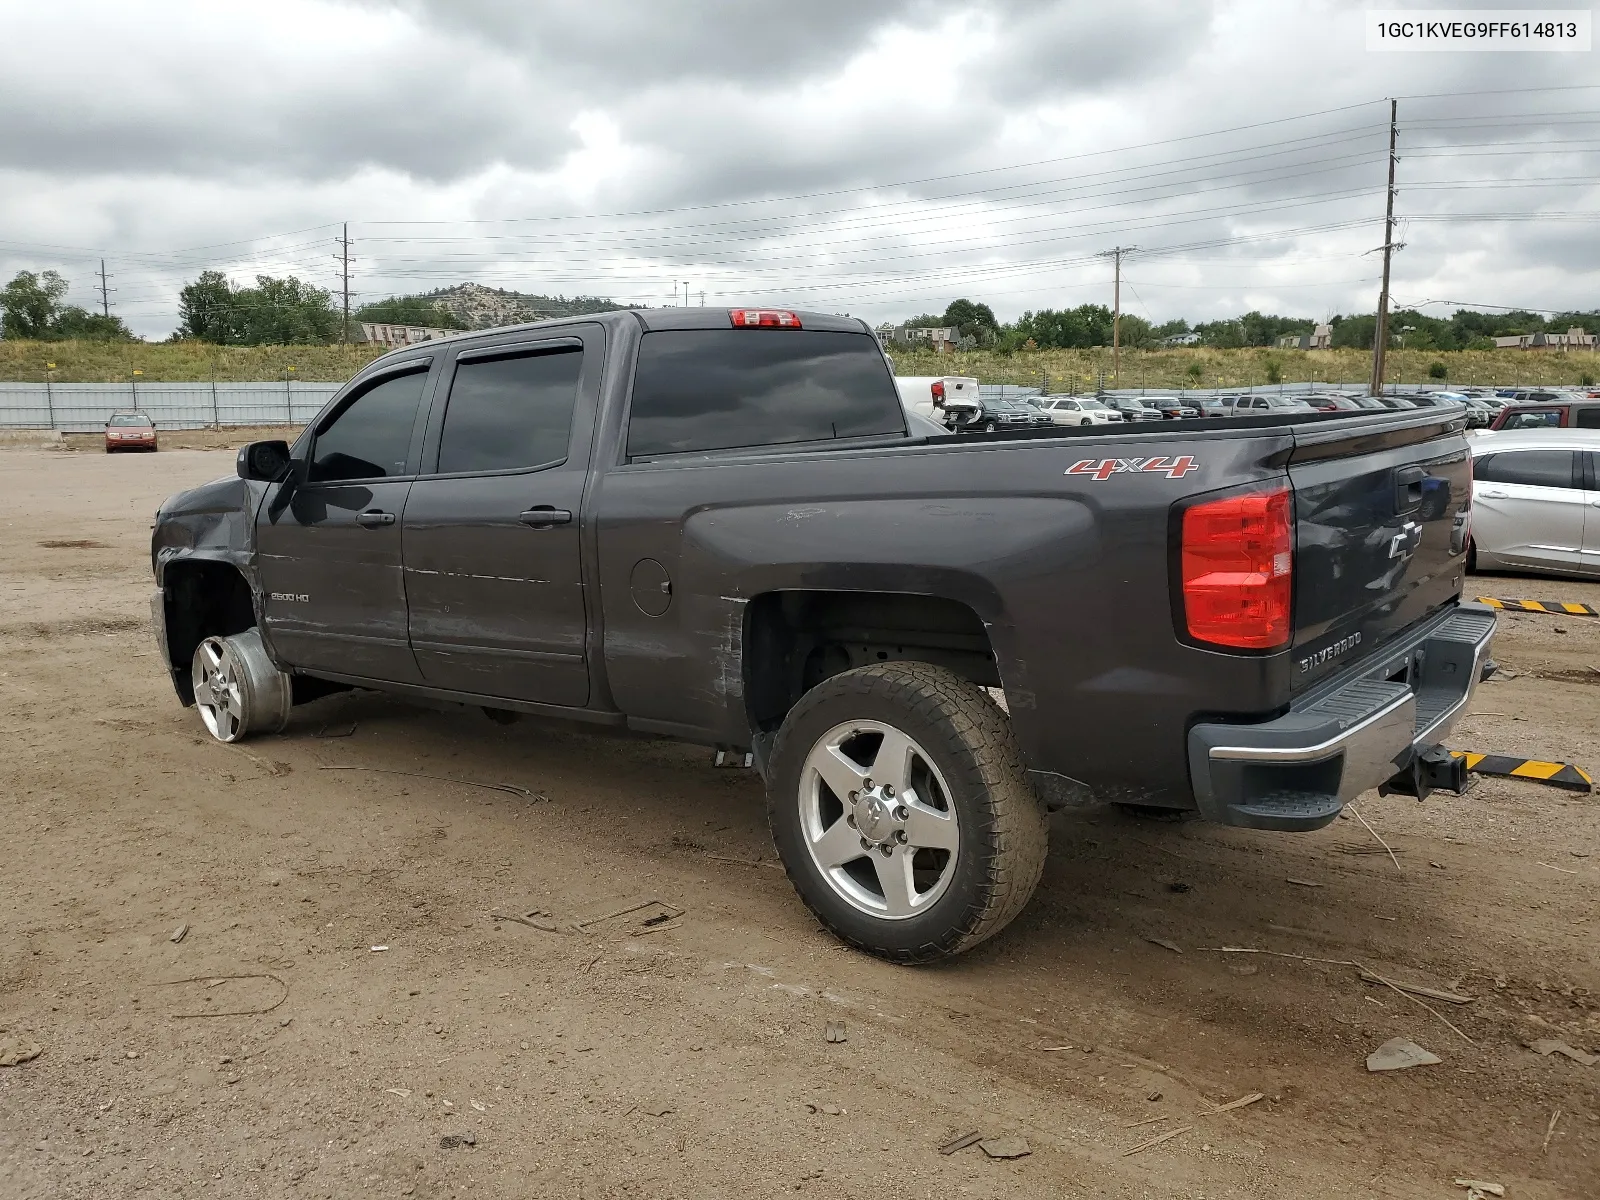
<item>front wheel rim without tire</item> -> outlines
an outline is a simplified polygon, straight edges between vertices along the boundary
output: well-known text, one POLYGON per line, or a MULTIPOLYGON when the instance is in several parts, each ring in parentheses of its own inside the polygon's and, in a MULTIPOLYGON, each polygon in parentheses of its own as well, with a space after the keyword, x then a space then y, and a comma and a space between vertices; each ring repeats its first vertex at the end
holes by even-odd
POLYGON ((213 637, 203 640, 196 650, 193 661, 193 687, 196 706, 208 731, 219 741, 231 742, 239 739, 246 731, 243 671, 239 663, 224 639, 213 637))
POLYGON ((855 910, 884 920, 905 920, 926 912, 946 893, 954 876, 959 855, 960 827, 950 791, 935 762, 915 740, 887 723, 863 720, 836 725, 815 742, 802 769, 798 799, 802 835, 817 870, 830 889, 855 910))

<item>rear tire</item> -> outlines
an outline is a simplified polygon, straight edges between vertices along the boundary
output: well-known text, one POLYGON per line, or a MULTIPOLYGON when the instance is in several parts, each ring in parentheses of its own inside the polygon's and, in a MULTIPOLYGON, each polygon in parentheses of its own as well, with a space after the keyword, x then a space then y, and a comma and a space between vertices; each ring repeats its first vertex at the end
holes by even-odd
POLYGON ((994 433, 997 427, 993 421, 984 423, 982 430, 985 433, 994 433))
POLYGON ((774 747, 767 789, 770 828, 790 879, 808 909, 835 935, 856 948, 898 963, 926 963, 959 954, 999 932, 1022 910, 1041 876, 1048 840, 1046 818, 1028 779, 1009 721, 984 691, 942 666, 895 661, 858 668, 831 677, 807 693, 786 717, 774 747))

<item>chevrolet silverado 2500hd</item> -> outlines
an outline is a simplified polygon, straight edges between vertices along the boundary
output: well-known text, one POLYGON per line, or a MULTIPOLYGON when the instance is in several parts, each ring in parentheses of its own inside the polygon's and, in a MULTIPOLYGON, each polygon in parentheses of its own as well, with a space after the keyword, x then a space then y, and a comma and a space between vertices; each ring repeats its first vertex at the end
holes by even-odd
POLYGON ((752 754, 766 782, 771 831, 797 892, 824 923, 853 945, 901 962, 951 955, 997 932, 1022 908, 1042 871, 1048 808, 1089 798, 1199 812, 1213 821, 1277 831, 1318 829, 1357 793, 1382 784, 1418 793, 1460 782, 1439 746, 1486 670, 1494 613, 1461 600, 1471 491, 1464 415, 1453 408, 1331 416, 1313 412, 944 437, 907 418, 882 351, 860 320, 774 310, 675 309, 610 313, 457 336, 387 353, 350 381, 295 440, 245 446, 233 476, 167 499, 153 529, 156 635, 179 697, 221 741, 283 729, 293 705, 350 686, 663 735, 752 754))

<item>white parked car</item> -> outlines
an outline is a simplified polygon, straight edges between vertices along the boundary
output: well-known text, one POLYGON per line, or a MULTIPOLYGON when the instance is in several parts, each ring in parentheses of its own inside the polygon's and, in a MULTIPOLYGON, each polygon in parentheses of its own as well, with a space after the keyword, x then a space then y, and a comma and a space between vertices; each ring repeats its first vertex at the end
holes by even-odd
POLYGON ((1499 569, 1600 577, 1600 432, 1571 428, 1485 432, 1469 443, 1473 457, 1473 494, 1468 569, 1499 569))
POLYGON ((1121 414, 1096 399, 1058 396, 1042 396, 1031 402, 1050 417, 1055 425, 1075 426, 1121 422, 1121 414))

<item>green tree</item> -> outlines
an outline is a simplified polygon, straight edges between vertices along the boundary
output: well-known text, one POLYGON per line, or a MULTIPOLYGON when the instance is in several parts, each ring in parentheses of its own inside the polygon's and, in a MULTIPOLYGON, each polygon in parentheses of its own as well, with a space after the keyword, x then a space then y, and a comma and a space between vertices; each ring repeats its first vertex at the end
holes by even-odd
POLYGON ((1428 374, 1431 379, 1443 380, 1447 378, 1448 372, 1446 364, 1442 361, 1434 361, 1428 368, 1428 374))
POLYGON ((990 306, 964 299, 953 300, 946 310, 941 323, 946 327, 957 327, 962 337, 973 337, 980 345, 992 342, 999 330, 999 325, 990 306))
POLYGON ((362 306, 352 314, 352 320, 448 329, 467 329, 467 325, 451 311, 423 296, 401 296, 389 298, 362 306))
POLYGON ((1203 323, 1195 326, 1195 331, 1200 334, 1200 344, 1207 347, 1224 348, 1239 348, 1245 345, 1245 333, 1243 324, 1237 319, 1203 323))
POLYGON ((1282 382, 1282 368, 1278 359, 1269 357, 1265 363, 1266 381, 1270 384, 1278 384, 1282 382))
POLYGON ((291 276, 278 278, 258 274, 254 287, 234 288, 220 271, 204 271, 197 280, 180 291, 180 325, 177 336, 226 344, 326 344, 340 339, 342 318, 333 308, 330 293, 291 276))
POLYGON ((180 322, 176 337, 220 344, 232 344, 239 341, 234 289, 222 272, 209 269, 202 272, 197 280, 180 289, 180 322))
POLYGON ((72 305, 61 308, 52 322, 51 331, 53 339, 68 340, 105 341, 129 341, 135 339, 120 317, 91 312, 79 306, 72 305))
POLYGON ((241 289, 234 294, 239 314, 242 341, 246 344, 324 344, 338 340, 341 334, 341 316, 333 309, 330 293, 291 276, 280 279, 261 275, 256 277, 256 287, 241 289))
POLYGON ((48 270, 39 275, 28 271, 20 271, 0 292, 0 334, 9 339, 48 339, 52 337, 54 324, 59 314, 60 302, 67 290, 68 284, 56 271, 48 270))

